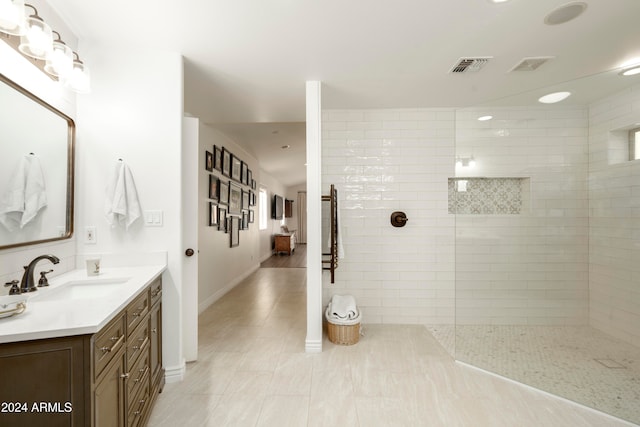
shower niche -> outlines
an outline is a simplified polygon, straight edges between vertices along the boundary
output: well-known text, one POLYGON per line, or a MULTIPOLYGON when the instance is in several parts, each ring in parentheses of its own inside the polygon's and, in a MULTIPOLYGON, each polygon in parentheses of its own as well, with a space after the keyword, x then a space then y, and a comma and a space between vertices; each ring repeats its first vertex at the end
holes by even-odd
POLYGON ((448 179, 448 214, 489 215, 518 215, 528 212, 529 208, 530 178, 512 177, 457 177, 448 179))

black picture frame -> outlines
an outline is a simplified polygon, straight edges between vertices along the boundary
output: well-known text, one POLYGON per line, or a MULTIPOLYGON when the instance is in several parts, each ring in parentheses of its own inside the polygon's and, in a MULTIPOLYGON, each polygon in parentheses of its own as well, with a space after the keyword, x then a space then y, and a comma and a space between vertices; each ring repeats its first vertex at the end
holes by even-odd
POLYGON ((239 246, 239 238, 240 232, 239 234, 241 224, 240 221, 241 221, 240 217, 236 216, 232 216, 228 219, 230 219, 229 231, 230 237, 230 246, 231 248, 239 246))
POLYGON ((219 183, 219 179, 215 176, 211 174, 209 176, 209 198, 213 200, 219 200, 219 189, 220 191, 219 183))
POLYGON ((254 215, 254 210, 250 210, 248 211, 249 213, 249 223, 254 223, 254 221, 255 217, 254 219, 255 213, 254 215))
POLYGON ((228 205, 229 199, 229 182, 227 181, 219 180, 218 183, 218 193, 219 197, 218 202, 221 204, 228 205))
POLYGON ((242 213, 242 218, 241 229, 243 230, 247 230, 249 227, 249 217, 248 210, 243 210, 242 213))
POLYGON ((209 226, 218 226, 219 224, 219 220, 218 205, 212 202, 209 202, 209 226))
POLYGON ((229 182, 229 190, 228 209, 228 213, 232 215, 240 215, 242 208, 242 191, 241 187, 237 184, 233 182, 229 182))
POLYGON ((245 185, 249 185, 248 178, 248 166, 243 160, 241 163, 241 183, 245 185))
POLYGON ((223 146, 222 151, 222 174, 230 178, 231 176, 231 158, 232 154, 225 148, 223 146))
POLYGON ((215 145, 213 147, 213 168, 218 171, 222 172, 222 148, 215 145))
POLYGON ((218 230, 220 231, 227 232, 227 212, 226 208, 222 208, 218 207, 218 230))
POLYGON ((255 206, 255 202, 256 200, 255 195, 256 194, 251 191, 249 191, 249 206, 255 206))
POLYGON ((246 184, 249 186, 251 186, 253 181, 252 175, 252 171, 249 169, 247 171, 247 179, 246 184))
POLYGON ((205 151, 205 169, 210 172, 213 171, 213 153, 209 151, 205 151))
POLYGON ((256 186, 256 181, 252 179, 251 184, 251 188, 254 190, 256 190, 257 184, 256 186))
POLYGON ((232 179, 238 182, 241 182, 242 165, 242 161, 237 157, 235 155, 231 154, 231 179, 232 179))
POLYGON ((241 209, 248 209, 250 205, 250 195, 248 191, 242 190, 242 204, 241 209))

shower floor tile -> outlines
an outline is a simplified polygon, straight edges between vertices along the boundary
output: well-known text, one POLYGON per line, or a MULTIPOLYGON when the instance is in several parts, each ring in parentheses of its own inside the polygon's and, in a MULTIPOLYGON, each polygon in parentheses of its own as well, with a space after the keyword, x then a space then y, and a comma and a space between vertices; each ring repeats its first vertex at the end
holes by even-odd
POLYGON ((599 410, 640 425, 640 349, 587 326, 517 326, 465 325, 456 327, 439 325, 427 327, 448 351, 452 351, 455 346, 455 359, 599 410))

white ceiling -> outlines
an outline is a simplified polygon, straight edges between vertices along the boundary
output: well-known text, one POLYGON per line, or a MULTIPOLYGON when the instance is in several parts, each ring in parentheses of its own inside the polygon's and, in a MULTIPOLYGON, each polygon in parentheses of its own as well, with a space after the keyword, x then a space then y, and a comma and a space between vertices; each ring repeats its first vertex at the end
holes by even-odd
POLYGON ((562 25, 550 26, 543 24, 545 15, 568 0, 518 0, 497 4, 484 0, 186 0, 113 0, 106 2, 79 0, 49 0, 50 4, 60 13, 81 40, 92 43, 114 44, 181 52, 185 58, 185 108, 190 114, 218 127, 259 158, 264 169, 288 186, 304 181, 304 122, 305 118, 304 83, 308 80, 323 81, 323 108, 463 107, 609 70, 633 58, 640 58, 640 0, 589 0, 586 12, 575 20, 562 25), (479 72, 455 75, 448 72, 458 59, 467 56, 493 56, 492 60, 479 72), (522 57, 551 56, 556 57, 533 72, 507 73, 522 57), (279 147, 287 144, 295 147, 286 156, 299 155, 288 168, 281 164, 283 154, 279 147))

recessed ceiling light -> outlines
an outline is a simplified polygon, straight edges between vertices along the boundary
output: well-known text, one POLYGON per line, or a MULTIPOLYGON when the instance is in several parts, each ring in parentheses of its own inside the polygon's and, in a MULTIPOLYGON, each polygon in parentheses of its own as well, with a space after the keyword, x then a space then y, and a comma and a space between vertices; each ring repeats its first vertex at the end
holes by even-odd
POLYGON ((587 3, 583 2, 571 2, 557 8, 546 15, 544 19, 544 23, 548 25, 556 25, 565 23, 572 20, 576 18, 580 15, 585 11, 587 7, 587 3))
POLYGON ((484 116, 478 117, 477 121, 487 121, 492 119, 494 117, 490 115, 486 115, 484 116))
POLYGON ((284 145, 280 147, 282 148, 281 149, 285 150, 291 148, 291 146, 289 145, 284 145))
POLYGON ((620 75, 625 76, 630 76, 640 74, 640 65, 636 65, 635 67, 629 68, 620 72, 620 75))
POLYGON ((572 94, 569 92, 564 91, 562 92, 557 92, 548 94, 541 97, 540 97, 538 101, 542 103, 549 104, 560 102, 570 96, 572 94))

